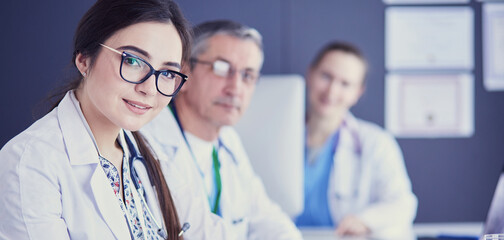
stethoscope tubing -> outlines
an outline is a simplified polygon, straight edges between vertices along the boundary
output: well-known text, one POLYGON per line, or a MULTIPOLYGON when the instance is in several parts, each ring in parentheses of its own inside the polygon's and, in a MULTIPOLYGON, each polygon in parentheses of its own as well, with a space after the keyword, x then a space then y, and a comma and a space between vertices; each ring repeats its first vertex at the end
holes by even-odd
MULTIPOLYGON (((135 187, 139 193, 141 189, 140 184, 140 179, 134 167, 134 161, 140 161, 140 163, 144 165, 145 169, 147 166, 145 163, 145 159, 141 155, 137 149, 137 147, 129 138, 125 133, 125 139, 128 145, 128 148, 130 152, 130 160, 129 158, 130 163, 129 168, 130 166, 130 173, 135 187)), ((148 203, 145 198, 145 190, 142 190, 143 194, 139 194, 141 199, 146 205, 147 213, 153 221, 156 226, 158 235, 166 240, 167 234, 163 227, 158 222, 151 211, 148 203)))

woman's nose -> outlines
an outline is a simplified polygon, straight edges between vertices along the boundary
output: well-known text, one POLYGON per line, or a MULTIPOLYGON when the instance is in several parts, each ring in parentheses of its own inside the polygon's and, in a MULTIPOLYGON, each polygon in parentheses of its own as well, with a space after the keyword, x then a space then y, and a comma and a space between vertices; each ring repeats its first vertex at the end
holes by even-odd
POLYGON ((136 84, 135 89, 139 92, 145 95, 149 96, 153 96, 157 94, 157 89, 156 84, 158 76, 156 74, 152 74, 150 77, 143 82, 139 84, 136 84))

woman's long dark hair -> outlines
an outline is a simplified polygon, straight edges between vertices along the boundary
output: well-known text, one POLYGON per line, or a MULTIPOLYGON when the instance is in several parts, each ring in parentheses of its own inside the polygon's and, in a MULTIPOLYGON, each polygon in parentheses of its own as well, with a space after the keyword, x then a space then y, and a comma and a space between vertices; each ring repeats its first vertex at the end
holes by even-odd
POLYGON ((159 161, 155 158, 149 147, 147 142, 139 132, 133 132, 133 135, 137 142, 140 152, 143 157, 145 161, 147 170, 151 183, 156 186, 156 190, 163 217, 167 231, 167 239, 172 240, 179 239, 183 239, 183 237, 178 237, 181 227, 173 200, 170 193, 169 188, 164 178, 159 161))
MULTIPOLYGON (((99 44, 104 42, 115 33, 120 30, 131 25, 144 22, 160 22, 173 24, 177 31, 181 39, 183 51, 182 58, 182 64, 188 61, 190 53, 191 33, 187 23, 180 10, 177 4, 171 0, 98 0, 86 13, 79 22, 74 38, 74 49, 72 63, 75 64, 75 59, 79 53, 90 59, 92 68, 101 49, 99 44)), ((167 232, 167 239, 173 240, 179 239, 178 234, 181 227, 172 197, 162 172, 159 162, 154 156, 145 140, 138 131, 133 133, 138 145, 140 152, 145 158, 146 166, 151 182, 156 188, 157 194, 165 225, 167 232)), ((82 77, 78 76, 72 81, 60 89, 50 97, 58 99, 52 108, 55 108, 59 103, 67 91, 78 88, 82 81, 82 77)))

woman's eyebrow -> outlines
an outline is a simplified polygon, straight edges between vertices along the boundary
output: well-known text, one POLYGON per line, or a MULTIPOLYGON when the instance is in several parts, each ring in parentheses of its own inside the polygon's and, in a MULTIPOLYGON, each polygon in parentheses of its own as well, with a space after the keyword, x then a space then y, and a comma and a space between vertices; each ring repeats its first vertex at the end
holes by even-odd
MULTIPOLYGON (((140 54, 141 55, 146 56, 144 57, 150 60, 150 54, 146 51, 135 46, 129 45, 125 45, 127 46, 122 46, 117 49, 126 50, 127 50, 135 52, 140 54)), ((175 68, 181 69, 181 67, 180 63, 174 62, 164 62, 163 65, 166 66, 177 67, 175 68)))
POLYGON ((122 46, 117 49, 126 50, 133 51, 140 54, 144 56, 148 59, 150 59, 150 56, 148 52, 135 46, 127 45, 126 46, 122 46))
POLYGON ((175 67, 179 69, 181 69, 181 67, 180 63, 174 62, 167 62, 163 63, 163 65, 168 66, 175 67))

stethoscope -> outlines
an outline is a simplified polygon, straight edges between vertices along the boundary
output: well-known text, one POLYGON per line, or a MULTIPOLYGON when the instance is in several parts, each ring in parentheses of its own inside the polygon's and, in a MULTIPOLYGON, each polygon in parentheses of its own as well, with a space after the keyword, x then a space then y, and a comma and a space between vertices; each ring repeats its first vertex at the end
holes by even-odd
POLYGON ((135 162, 138 161, 146 168, 145 160, 138 150, 136 144, 129 138, 128 134, 124 133, 124 138, 128 148, 130 156, 129 160, 130 176, 138 193, 144 193, 144 194, 139 194, 142 202, 146 205, 147 213, 149 218, 153 220, 155 227, 157 230, 157 234, 163 239, 167 239, 167 233, 165 229, 159 224, 151 211, 149 206, 146 200, 145 195, 145 191, 140 184, 141 181, 139 176, 134 165, 135 162))
MULTIPOLYGON (((357 199, 359 195, 359 185, 361 180, 362 170, 362 144, 359 136, 358 129, 356 126, 346 119, 342 122, 342 128, 346 128, 351 136, 354 148, 353 151, 356 156, 357 156, 358 160, 357 164, 359 165, 354 173, 353 190, 354 188, 353 197, 355 199, 357 199)), ((333 151, 333 156, 335 156, 336 152, 336 146, 334 146, 333 151)), ((341 198, 341 196, 337 192, 335 196, 341 198)), ((341 131, 342 129, 338 130, 341 131)))
MULTIPOLYGON (((204 181, 204 177, 205 175, 202 169, 200 168, 193 150, 188 140, 179 118, 174 101, 172 101, 168 107, 175 119, 185 143, 188 148, 194 163, 200 175, 202 181, 203 181, 202 185, 206 195, 207 195, 209 204, 212 209, 212 202, 210 197, 210 193, 208 190, 204 181)), ((220 138, 218 138, 216 149, 218 155, 220 149, 224 149, 227 154, 228 154, 235 164, 239 164, 236 160, 235 156, 229 148, 224 144, 220 138)), ((219 203, 217 203, 217 211, 214 213, 220 216, 221 214, 220 210, 219 203)), ((214 184, 217 185, 217 184, 214 180, 214 184)))
MULTIPOLYGON (((168 106, 168 107, 174 117, 186 144, 193 158, 193 160, 197 160, 196 159, 189 143, 185 134, 185 132, 179 119, 179 118, 174 101, 173 99, 168 106)), ((235 156, 231 150, 224 144, 220 138, 218 138, 218 143, 217 150, 224 149, 226 153, 230 156, 234 163, 238 164, 238 163, 235 156)), ((201 174, 202 173, 201 169, 199 169, 201 174)), ((198 164, 197 167, 199 168, 198 164)))
MULTIPOLYGON (((194 161, 195 160, 196 162, 196 159, 189 143, 185 134, 185 132, 179 119, 176 108, 173 100, 168 106, 169 109, 172 113, 178 125, 183 138, 187 146, 188 147, 194 161)), ((224 149, 225 151, 230 157, 235 164, 239 164, 238 163, 235 156, 231 150, 224 144, 220 138, 218 138, 218 143, 217 150, 224 149)), ((203 174, 202 170, 200 169, 198 164, 197 166, 200 173, 201 174, 203 174)))
MULTIPOLYGON (((362 169, 360 165, 362 164, 362 144, 356 127, 351 124, 345 119, 342 123, 338 130, 331 136, 330 135, 331 141, 329 157, 330 156, 335 159, 337 152, 339 143, 341 139, 342 131, 349 133, 353 143, 353 152, 360 161, 355 164, 358 164, 357 170, 354 174, 353 179, 354 177, 353 186, 354 191, 351 196, 354 198, 358 198, 359 193, 358 188, 360 180, 362 174, 361 171, 362 169)), ((343 199, 342 194, 336 192, 334 196, 338 199, 343 199)), ((337 169, 337 161, 333 161, 331 168, 337 169)), ((307 131, 304 135, 307 136, 307 131)), ((306 148, 304 153, 306 154, 306 148)), ((306 155, 305 159, 307 159, 306 155)))
MULTIPOLYGON (((145 160, 138 150, 136 143, 132 142, 128 134, 124 133, 124 138, 127 144, 129 150, 130 156, 129 163, 131 178, 138 193, 144 192, 144 194, 139 194, 141 199, 146 205, 147 213, 154 223, 157 230, 157 234, 163 239, 167 239, 167 233, 163 226, 157 222, 156 218, 151 211, 147 201, 146 202, 145 195, 145 191, 140 184, 141 180, 134 165, 137 161, 142 164, 146 168, 145 160)), ((179 231, 178 237, 179 237, 190 228, 190 223, 185 222, 182 227, 180 233, 179 231)))

